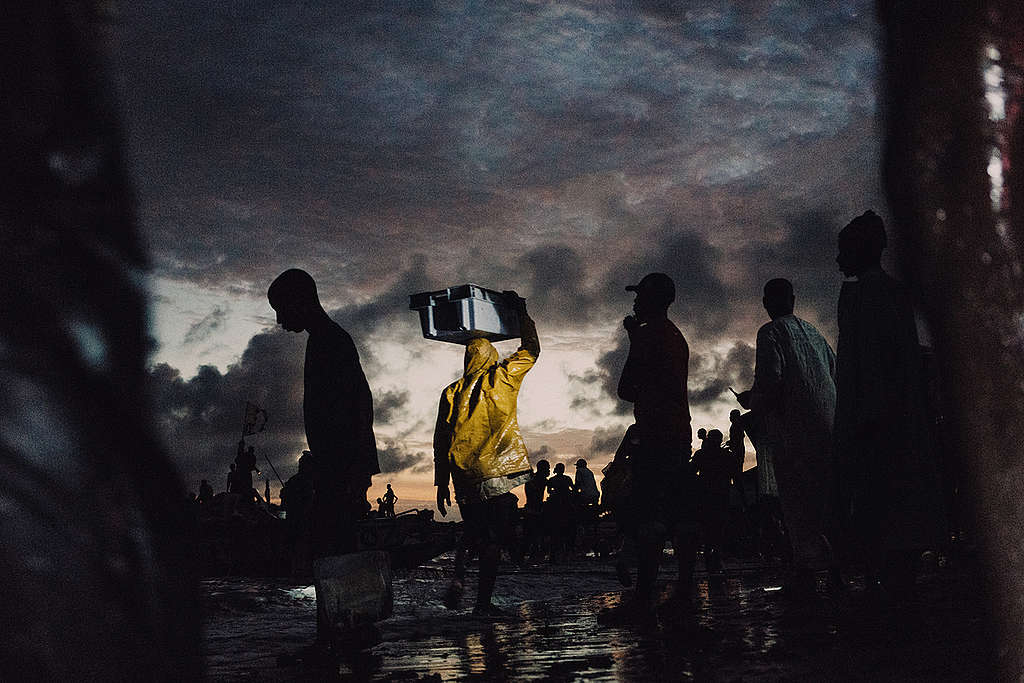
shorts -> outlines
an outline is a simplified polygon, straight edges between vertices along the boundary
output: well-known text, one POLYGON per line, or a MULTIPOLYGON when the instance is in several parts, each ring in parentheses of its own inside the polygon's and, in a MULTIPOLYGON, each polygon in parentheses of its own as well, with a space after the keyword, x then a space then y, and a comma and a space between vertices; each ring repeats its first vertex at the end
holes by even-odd
POLYGON ((518 498, 509 491, 498 496, 481 501, 459 502, 459 508, 464 524, 464 540, 467 545, 479 544, 488 545, 494 544, 503 545, 507 543, 513 538, 515 521, 518 514, 518 498))
POLYGON ((648 535, 652 533, 656 535, 691 532, 696 529, 699 504, 696 479, 689 464, 673 463, 669 466, 639 467, 634 462, 632 489, 621 518, 623 527, 627 533, 648 535))

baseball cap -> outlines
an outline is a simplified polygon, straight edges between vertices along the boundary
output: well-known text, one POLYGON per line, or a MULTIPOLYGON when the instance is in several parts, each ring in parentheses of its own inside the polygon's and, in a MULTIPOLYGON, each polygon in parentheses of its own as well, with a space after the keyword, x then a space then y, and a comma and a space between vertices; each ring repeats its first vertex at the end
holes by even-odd
POLYGON ((675 286, 673 280, 667 275, 663 273, 650 273, 642 278, 638 284, 626 286, 625 290, 650 295, 666 303, 670 303, 674 301, 675 297, 675 286))

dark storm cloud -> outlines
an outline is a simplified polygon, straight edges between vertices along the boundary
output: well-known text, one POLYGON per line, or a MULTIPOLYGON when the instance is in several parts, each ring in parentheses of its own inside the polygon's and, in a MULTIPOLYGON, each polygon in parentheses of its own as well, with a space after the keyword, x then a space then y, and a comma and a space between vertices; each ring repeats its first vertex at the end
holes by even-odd
POLYGON ((748 295, 750 300, 760 302, 764 283, 773 278, 784 277, 793 283, 796 300, 795 312, 798 316, 813 318, 823 326, 822 332, 834 340, 836 307, 841 280, 835 264, 836 241, 839 230, 850 219, 839 215, 837 211, 826 209, 814 209, 783 218, 783 239, 773 243, 752 245, 741 258, 750 261, 748 295))
POLYGON ((529 293, 528 305, 532 315, 542 314, 546 321, 561 323, 572 321, 578 324, 588 319, 593 310, 591 298, 588 294, 585 282, 585 263, 579 254, 569 247, 562 245, 544 245, 529 252, 520 259, 519 275, 528 279, 529 293))
POLYGON ((374 412, 374 421, 375 425, 383 425, 391 423, 394 417, 401 414, 401 411, 406 408, 409 402, 410 396, 408 391, 383 391, 374 396, 373 404, 374 412))
MULTIPOLYGON (((140 213, 155 249, 159 274, 210 283, 249 281, 257 291, 276 271, 297 262, 345 266, 330 276, 341 285, 369 285, 401 267, 402 254, 465 240, 487 242, 509 230, 486 206, 510 201, 509 190, 528 193, 607 173, 658 175, 671 185, 748 188, 785 148, 834 135, 862 113, 871 113, 874 62, 870 2, 736 6, 720 3, 621 2, 595 7, 589 3, 525 4, 396 3, 387 5, 339 3, 182 6, 144 2, 127 5, 120 28, 125 107, 141 199, 140 213)), ((559 220, 553 224, 513 227, 530 236, 576 228, 559 220)), ((540 240, 504 246, 513 260, 530 252, 540 240)))
POLYGON ((184 336, 183 343, 187 345, 197 343, 206 339, 218 329, 222 327, 227 317, 227 308, 218 306, 206 316, 192 325, 188 330, 184 336))
POLYGON ((837 302, 841 279, 834 259, 837 248, 837 234, 846 221, 834 211, 812 210, 793 217, 787 221, 789 230, 786 240, 778 247, 780 259, 794 285, 797 311, 805 317, 810 310, 817 320, 834 328, 837 302), (807 255, 819 255, 818 259, 808 259, 807 255))
POLYGON ((367 335, 383 325, 393 323, 407 323, 415 315, 409 311, 409 295, 433 289, 425 270, 426 258, 422 255, 418 254, 413 257, 413 264, 396 278, 388 289, 378 294, 365 303, 349 306, 344 306, 331 314, 332 318, 342 321, 343 326, 355 336, 360 337, 367 335))
POLYGON ((690 373, 688 394, 691 408, 707 407, 715 403, 735 403, 734 398, 729 390, 730 386, 738 392, 749 388, 753 381, 755 349, 744 342, 736 342, 724 355, 714 351, 691 355, 690 373))
POLYGON ((597 371, 595 375, 587 375, 588 378, 600 381, 601 386, 607 396, 613 400, 614 412, 621 415, 630 413, 632 409, 632 404, 619 400, 617 394, 618 380, 629 352, 629 340, 624 330, 619 335, 618 343, 615 348, 602 354, 597 361, 597 371))
POLYGON ((535 466, 538 461, 544 459, 551 457, 552 453, 551 449, 546 443, 538 448, 534 449, 529 453, 529 457, 532 466, 535 466))
MULTIPOLYGON (((247 442, 256 447, 259 467, 264 468, 268 456, 284 479, 294 473, 296 460, 305 443, 302 407, 305 336, 276 330, 253 336, 240 360, 222 373, 216 367, 202 366, 194 377, 185 380, 178 370, 166 364, 158 364, 150 370, 150 382, 159 429, 174 460, 188 480, 206 478, 216 482, 234 458, 235 446, 241 434, 245 403, 249 400, 266 410, 268 417, 265 432, 247 437, 247 442)), ((413 453, 398 445, 390 443, 379 451, 382 472, 394 472, 419 464, 425 456, 422 452, 413 453)), ((375 397, 375 419, 382 424, 389 424, 408 403, 409 393, 404 391, 386 391, 375 397)))
POLYGON ((722 253, 720 249, 711 245, 706 238, 693 229, 669 222, 665 226, 661 241, 649 250, 645 264, 649 272, 664 272, 674 279, 677 297, 670 310, 670 316, 692 331, 695 339, 713 336, 724 330, 729 320, 729 313, 725 305, 730 292, 716 272, 721 263, 722 253))
POLYGON ((688 394, 690 405, 694 407, 709 404, 721 398, 726 392, 730 384, 728 380, 716 377, 708 380, 697 388, 688 390, 688 394))
MULTIPOLYGON (((754 348, 745 342, 737 341, 724 354, 714 351, 702 353, 691 352, 688 377, 688 394, 691 407, 704 407, 719 402, 729 402, 733 396, 728 392, 729 386, 741 392, 753 383, 754 348)), ((606 395, 613 400, 614 413, 624 415, 631 411, 632 405, 617 398, 617 385, 629 348, 628 338, 623 331, 618 346, 598 357, 596 369, 581 376, 573 376, 570 380, 586 384, 599 384, 606 395)))
POLYGON ((428 458, 427 452, 423 451, 413 452, 403 445, 389 442, 384 448, 378 447, 378 459, 382 474, 393 473, 423 465, 428 458))
MULTIPOLYGON (((730 321, 727 302, 732 292, 719 276, 718 272, 722 265, 723 254, 721 249, 712 245, 704 235, 674 219, 668 219, 645 242, 640 235, 622 239, 622 260, 606 272, 598 299, 601 313, 606 319, 619 320, 630 311, 635 294, 625 291, 626 285, 635 285, 649 272, 663 272, 674 280, 677 297, 669 309, 669 316, 684 332, 690 343, 713 338, 725 330, 730 321)), ((619 347, 599 362, 602 370, 609 371, 613 360, 624 359, 628 347, 623 334, 619 347)))
POLYGON ((587 453, 592 456, 600 456, 614 454, 622 440, 625 430, 620 427, 606 427, 595 430, 587 453))
POLYGON ((194 377, 186 381, 176 369, 161 363, 150 370, 150 382, 158 424, 169 451, 187 479, 216 477, 227 469, 234 456, 236 444, 241 435, 245 402, 252 401, 268 412, 266 431, 246 439, 256 448, 261 468, 265 464, 264 455, 268 456, 285 478, 292 473, 292 464, 301 451, 304 435, 301 408, 304 338, 281 331, 254 335, 240 360, 222 373, 216 367, 202 366, 194 377))
POLYGON ((722 364, 722 369, 725 374, 732 382, 732 386, 740 391, 740 387, 748 388, 753 383, 754 377, 755 349, 747 343, 737 342, 727 353, 722 364))

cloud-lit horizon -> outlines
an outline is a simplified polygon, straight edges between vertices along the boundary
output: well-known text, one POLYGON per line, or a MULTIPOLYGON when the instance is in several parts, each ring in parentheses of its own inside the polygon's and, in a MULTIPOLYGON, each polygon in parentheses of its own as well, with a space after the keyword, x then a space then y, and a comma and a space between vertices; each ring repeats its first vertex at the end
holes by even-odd
POLYGON ((834 264, 834 236, 849 219, 870 207, 885 214, 879 172, 877 29, 871 2, 725 2, 648 2, 512 3, 492 7, 453 2, 362 3, 169 5, 150 1, 125 6, 118 31, 118 63, 130 164, 138 193, 138 219, 152 254, 153 387, 165 442, 191 487, 202 477, 220 483, 240 434, 242 406, 249 399, 267 408, 272 420, 254 442, 287 479, 304 444, 301 416, 303 336, 275 329, 264 289, 286 267, 303 267, 316 278, 326 308, 355 338, 374 396, 383 469, 429 485, 431 432, 438 394, 462 367, 459 347, 423 340, 407 295, 468 282, 522 293, 538 326, 544 352, 522 388, 519 417, 534 457, 607 460, 632 416, 612 394, 626 349, 621 323, 633 300, 622 288, 651 271, 664 271, 676 280, 678 297, 669 314, 689 340, 694 426, 726 426, 733 403, 727 387, 747 388, 752 378, 754 336, 766 318, 759 301, 763 282, 779 275, 794 280, 798 313, 835 341, 835 303, 841 279, 834 264))

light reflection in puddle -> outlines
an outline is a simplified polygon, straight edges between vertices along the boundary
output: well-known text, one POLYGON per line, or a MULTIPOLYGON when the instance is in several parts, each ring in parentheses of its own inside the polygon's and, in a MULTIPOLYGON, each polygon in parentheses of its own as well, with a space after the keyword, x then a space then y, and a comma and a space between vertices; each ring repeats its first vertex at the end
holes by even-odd
MULTIPOLYGON (((618 586, 612 568, 595 562, 521 570, 500 576, 495 600, 516 617, 492 623, 471 617, 475 575, 471 574, 466 593, 469 604, 453 612, 440 605, 445 573, 412 571, 395 577, 395 616, 379 624, 384 640, 369 653, 373 668, 362 680, 385 680, 435 674, 445 681, 460 681, 468 677, 489 680, 642 680, 799 678, 801 662, 826 656, 830 648, 845 647, 839 632, 850 633, 850 619, 828 605, 794 613, 791 602, 780 599, 777 573, 765 568, 736 568, 723 585, 710 585, 701 572, 693 610, 672 606, 674 571, 664 571, 659 617, 651 624, 608 623, 598 618, 602 611, 618 607, 632 595, 618 586)), ((315 634, 315 594, 311 586, 291 586, 253 581, 222 581, 203 584, 208 605, 207 660, 212 679, 303 680, 295 669, 276 669, 275 657, 307 646, 315 634), (257 668, 265 678, 250 676, 257 668)))

